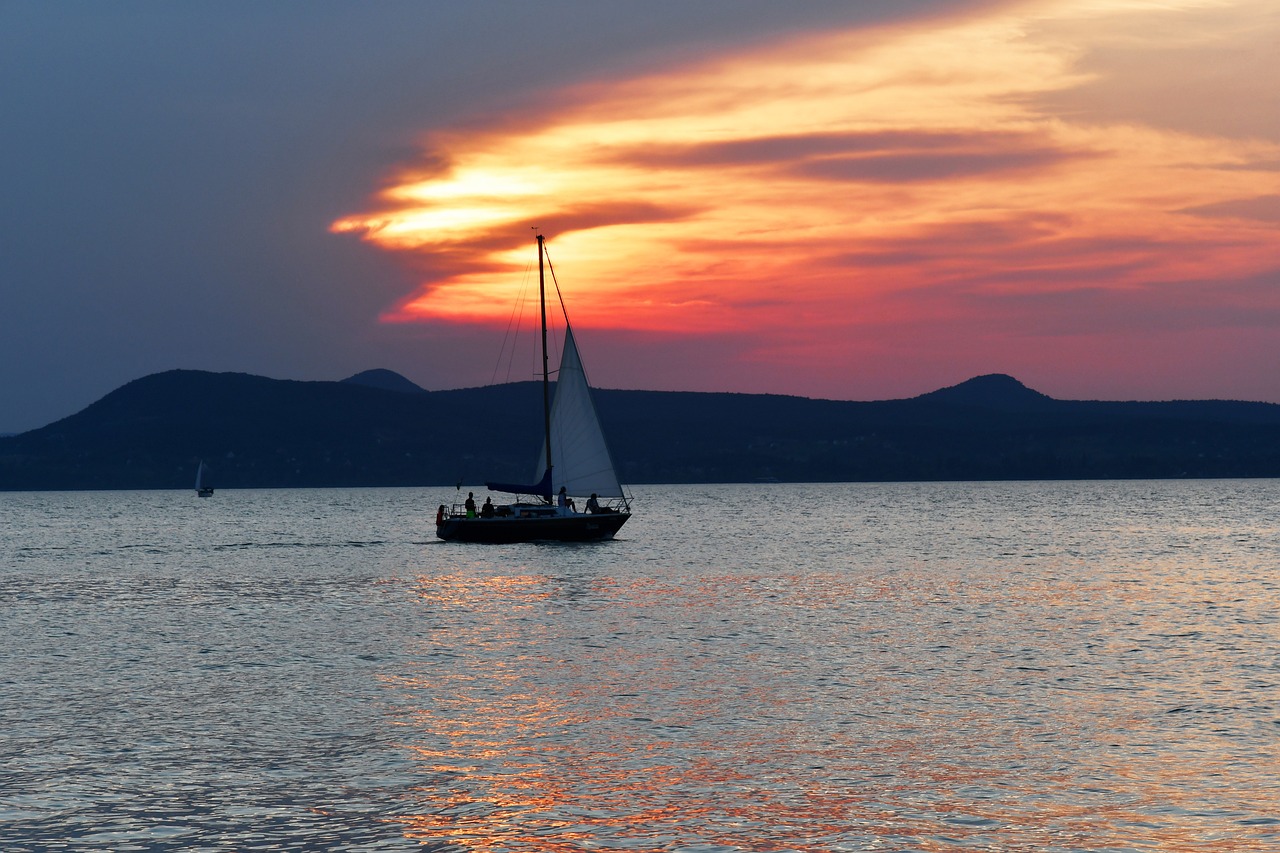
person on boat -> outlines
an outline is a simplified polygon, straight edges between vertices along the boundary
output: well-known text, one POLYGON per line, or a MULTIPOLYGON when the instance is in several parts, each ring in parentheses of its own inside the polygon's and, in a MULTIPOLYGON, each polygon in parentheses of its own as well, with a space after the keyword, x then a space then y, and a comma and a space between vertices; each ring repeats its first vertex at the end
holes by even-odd
POLYGON ((576 512, 576 507, 574 501, 567 496, 567 487, 562 486, 558 495, 558 505, 563 508, 576 512))
POLYGON ((589 498, 585 506, 586 512, 589 513, 597 513, 600 511, 600 507, 596 493, 592 493, 589 498))
POLYGON ((437 511, 436 522, 437 526, 441 525, 444 519, 446 508, 443 504, 439 506, 437 511))
POLYGON ((487 496, 480 512, 481 516, 485 518, 490 518, 494 517, 495 511, 494 505, 492 503, 491 497, 487 496))
POLYGON ((477 514, 476 509, 473 492, 469 492, 468 497, 464 503, 467 518, 475 518, 477 514))

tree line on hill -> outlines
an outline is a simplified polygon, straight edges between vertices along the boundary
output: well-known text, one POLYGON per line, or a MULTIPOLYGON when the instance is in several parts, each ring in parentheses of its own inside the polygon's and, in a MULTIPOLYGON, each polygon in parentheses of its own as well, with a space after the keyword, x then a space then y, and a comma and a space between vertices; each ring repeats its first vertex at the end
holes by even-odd
MULTIPOLYGON (((1280 477, 1280 405, 1230 401, 1112 402, 1054 400, 1008 377, 993 374, 903 401, 852 402, 750 394, 598 390, 593 394, 620 476, 625 483, 909 481, 932 480, 1280 477)), ((541 437, 541 387, 536 381, 429 393, 390 371, 371 371, 340 382, 301 382, 230 373, 167 371, 130 382, 76 414, 34 431, 0 438, 0 490, 28 490, 189 488, 202 458, 218 488, 429 486, 497 480, 521 481, 535 474, 541 437)))

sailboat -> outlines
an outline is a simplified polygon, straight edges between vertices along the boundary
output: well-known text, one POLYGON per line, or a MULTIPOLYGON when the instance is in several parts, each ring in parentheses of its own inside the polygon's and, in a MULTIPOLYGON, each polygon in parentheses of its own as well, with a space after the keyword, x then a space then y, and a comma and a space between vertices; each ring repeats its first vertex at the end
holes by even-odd
POLYGON ((202 498, 206 498, 214 495, 214 488, 204 482, 206 472, 209 470, 207 465, 201 460, 198 466, 195 484, 195 489, 196 495, 202 498))
POLYGON ((554 396, 552 401, 547 340, 544 236, 538 233, 537 240, 542 342, 542 377, 544 438, 535 473, 542 471, 539 481, 529 484, 486 482, 487 489, 530 499, 494 506, 488 498, 483 508, 478 509, 470 492, 465 503, 439 507, 436 522, 437 537, 447 541, 506 543, 538 541, 590 541, 611 539, 631 516, 630 504, 618 480, 592 399, 579 352, 566 316, 565 336, 554 396))

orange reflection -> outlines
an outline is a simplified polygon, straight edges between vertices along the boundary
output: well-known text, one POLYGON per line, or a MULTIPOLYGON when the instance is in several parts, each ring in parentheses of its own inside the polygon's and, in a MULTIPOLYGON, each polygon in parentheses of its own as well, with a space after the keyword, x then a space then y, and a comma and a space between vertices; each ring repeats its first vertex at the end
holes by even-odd
MULTIPOLYGON (((448 611, 447 630, 412 652, 420 668, 386 683, 415 708, 403 721, 406 746, 419 761, 418 801, 399 818, 409 838, 472 851, 578 851, 587 847, 664 850, 704 843, 741 851, 857 849, 892 845, 927 851, 1127 848, 1269 850, 1276 834, 1248 816, 1275 814, 1276 792, 1234 783, 1233 765, 1255 761, 1213 730, 1215 697, 1210 673, 1202 693, 1182 689, 1182 707, 1171 707, 1158 678, 1078 684, 1075 662, 1092 655, 1132 670, 1145 665, 1123 623, 1126 614, 1169 605, 1173 615, 1192 603, 1142 586, 1068 582, 1067 562, 1009 586, 1005 578, 924 570, 866 577, 709 574, 677 584, 662 580, 455 572, 416 580, 424 619, 448 611), (1047 641, 1014 619, 1022 607, 1061 620, 1061 635, 1047 641), (1041 666, 1020 666, 1032 645, 1058 649, 1066 637, 1083 648, 1041 666), (998 603, 1006 617, 994 628, 986 619, 998 603)), ((1171 632, 1146 654, 1177 653, 1185 626, 1154 613, 1141 628, 1171 632)), ((1104 663, 1089 678, 1109 673, 1104 663)))

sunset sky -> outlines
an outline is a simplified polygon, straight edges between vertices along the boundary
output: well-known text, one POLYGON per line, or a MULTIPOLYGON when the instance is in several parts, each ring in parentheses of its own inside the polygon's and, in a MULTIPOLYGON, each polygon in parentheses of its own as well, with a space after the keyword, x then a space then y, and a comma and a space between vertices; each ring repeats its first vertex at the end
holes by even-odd
POLYGON ((755 2, 375 4, 29 4, 0 0, 0 99, 4 229, 0 431, 29 429, 74 412, 126 381, 171 367, 242 371, 281 378, 338 379, 375 366, 393 369, 430 390, 532 377, 495 370, 514 305, 529 292, 534 227, 543 230, 592 381, 597 387, 777 393, 850 400, 905 398, 990 372, 1008 373, 1052 397, 1082 399, 1234 398, 1280 402, 1280 6, 1270 0, 932 0, 791 4, 755 2))

